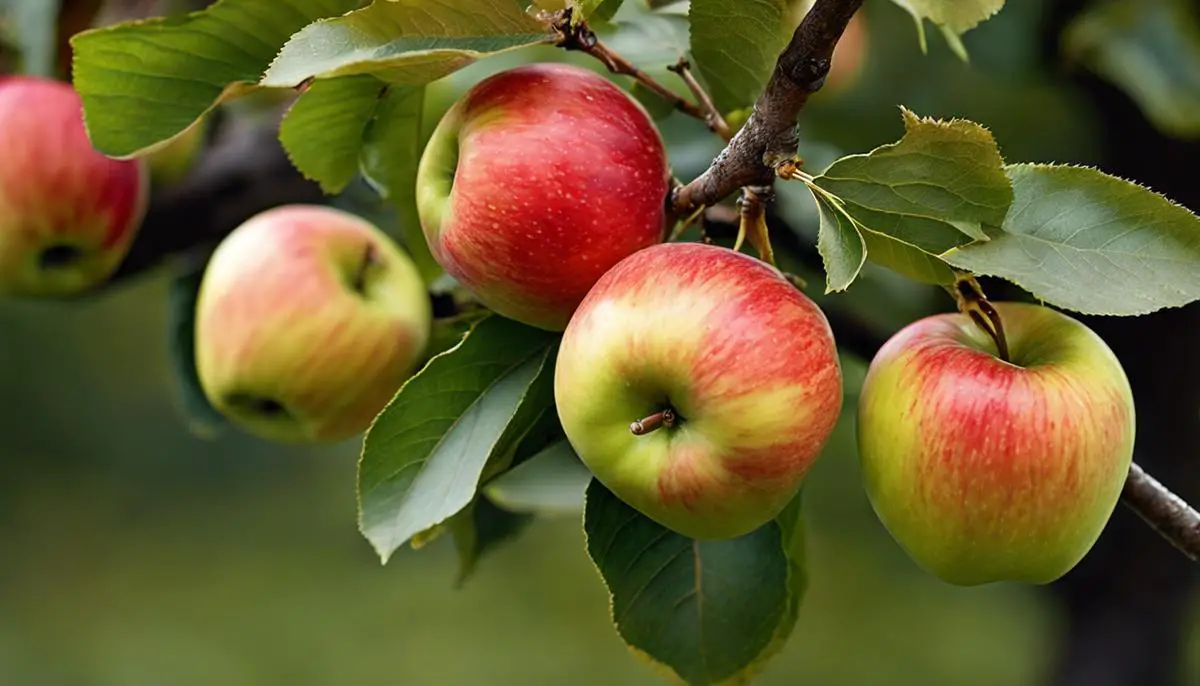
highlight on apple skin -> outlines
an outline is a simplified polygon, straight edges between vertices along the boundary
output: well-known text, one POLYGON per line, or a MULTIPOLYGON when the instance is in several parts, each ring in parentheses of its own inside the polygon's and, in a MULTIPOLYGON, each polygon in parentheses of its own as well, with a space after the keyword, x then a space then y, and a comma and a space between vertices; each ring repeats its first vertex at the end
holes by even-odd
POLYGON ((1007 335, 1011 364, 998 357, 994 342, 964 314, 938 314, 910 324, 892 337, 871 362, 859 399, 857 435, 866 491, 875 511, 894 538, 918 564, 947 583, 969 586, 1004 580, 1046 585, 1070 571, 1094 545, 1116 506, 1131 463, 1135 431, 1135 411, 1130 385, 1118 360, 1102 339, 1079 321, 1038 304, 995 302, 1007 335))
POLYGON ((670 173, 664 144, 648 113, 633 98, 599 74, 569 64, 527 64, 481 80, 449 109, 436 128, 419 163, 417 186, 419 217, 432 254, 442 267, 486 306, 504 316, 545 330, 562 331, 580 302, 602 274, 626 256, 664 240, 670 173))
POLYGON ((201 385, 214 407, 253 435, 285 443, 328 442, 346 439, 367 429, 413 371, 429 340, 432 315, 430 301, 417 269, 408 256, 374 225, 355 215, 326 206, 288 205, 267 210, 246 221, 222 241, 207 265, 198 296, 195 326, 196 363, 201 385))
POLYGON ((149 197, 149 175, 142 160, 116 160, 97 151, 86 133, 81 100, 71 84, 31 75, 0 76, 0 194, 0 294, 19 297, 67 297, 89 291, 104 283, 120 265, 143 221, 149 197))
POLYGON ((570 444, 599 481, 623 501, 664 526, 695 539, 726 539, 746 534, 769 522, 792 500, 827 441, 842 407, 842 373, 833 335, 822 310, 774 268, 755 258, 722 247, 693 243, 665 243, 634 253, 602 277, 578 309, 564 333, 557 359, 554 390, 559 416, 570 444), (630 424, 653 415, 659 428, 636 436, 630 424), (663 410, 674 415, 661 422, 663 410))

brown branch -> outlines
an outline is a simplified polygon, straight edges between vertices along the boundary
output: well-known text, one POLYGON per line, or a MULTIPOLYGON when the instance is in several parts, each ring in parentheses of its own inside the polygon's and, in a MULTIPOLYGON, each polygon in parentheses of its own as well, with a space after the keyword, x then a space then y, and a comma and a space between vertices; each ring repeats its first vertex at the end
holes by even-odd
POLYGON ((1122 502, 1159 534, 1193 561, 1200 561, 1200 513, 1134 463, 1127 478, 1121 498, 1122 502))
POLYGON ((717 135, 726 135, 716 128, 718 119, 728 132, 728 126, 717 114, 717 120, 711 120, 709 112, 672 91, 602 42, 583 20, 572 26, 570 10, 564 10, 555 27, 560 36, 557 46, 564 49, 582 52, 598 59, 613 73, 632 77, 643 86, 657 95, 677 110, 705 122, 717 135))
POLYGON ((794 157, 798 147, 796 128, 798 116, 811 94, 821 88, 830 68, 834 49, 851 19, 861 6, 864 0, 817 0, 796 29, 789 44, 779 58, 765 89, 758 99, 748 120, 713 163, 701 176, 673 193, 672 206, 677 216, 686 215, 703 205, 713 205, 742 187, 770 185, 775 176, 773 168, 776 163, 794 157))
POLYGON ((704 120, 710 129, 728 143, 733 138, 733 132, 708 93, 701 85, 692 73, 690 62, 685 58, 681 58, 675 65, 669 66, 668 70, 679 75, 696 99, 705 114, 704 120))

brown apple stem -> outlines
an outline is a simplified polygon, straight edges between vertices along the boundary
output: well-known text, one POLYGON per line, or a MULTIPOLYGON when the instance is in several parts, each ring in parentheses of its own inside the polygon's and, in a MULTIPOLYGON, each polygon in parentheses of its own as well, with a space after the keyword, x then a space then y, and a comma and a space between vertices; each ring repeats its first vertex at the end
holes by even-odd
MULTIPOLYGON (((683 113, 705 122, 717 135, 725 135, 717 127, 717 120, 710 120, 710 113, 700 106, 675 93, 602 42, 584 20, 571 25, 572 10, 569 8, 562 11, 553 26, 560 36, 557 46, 567 50, 576 50, 592 56, 599 60, 613 73, 632 77, 643 86, 683 113)), ((726 123, 725 132, 729 131, 726 123)), ((724 124, 723 118, 719 122, 724 124)))
POLYGON ((377 262, 374 245, 370 244, 366 244, 363 257, 359 264, 352 281, 351 286, 356 293, 364 293, 365 285, 367 271, 377 262))
POLYGON ((641 436, 652 432, 664 427, 670 428, 675 425, 676 420, 676 416, 673 410, 669 408, 650 415, 642 419, 633 422, 630 426, 630 431, 637 436, 641 436))
POLYGON ((1123 503, 1136 513, 1139 517, 1160 535, 1193 561, 1200 561, 1200 513, 1146 472, 1139 465, 1133 463, 1126 481, 1121 498, 1123 503))
POLYGON ((959 273, 953 287, 948 289, 955 299, 960 312, 967 314, 977 326, 991 337, 997 348, 998 356, 1006 362, 1011 361, 1005 332, 1000 314, 987 299, 982 288, 974 276, 968 273, 959 273))
POLYGON ((695 77, 691 70, 690 62, 685 58, 681 58, 676 64, 668 67, 670 71, 679 75, 698 102, 705 113, 705 121, 710 129, 728 143, 733 138, 733 132, 715 104, 711 97, 695 77))

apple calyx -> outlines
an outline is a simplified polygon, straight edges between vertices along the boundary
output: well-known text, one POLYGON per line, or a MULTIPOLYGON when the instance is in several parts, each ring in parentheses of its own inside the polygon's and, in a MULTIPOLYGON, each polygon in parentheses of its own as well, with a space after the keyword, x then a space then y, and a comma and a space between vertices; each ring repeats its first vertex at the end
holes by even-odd
POLYGON ((677 421, 677 415, 673 408, 669 407, 665 409, 633 422, 630 426, 630 430, 634 435, 639 436, 645 435, 664 427, 669 428, 674 427, 677 421))

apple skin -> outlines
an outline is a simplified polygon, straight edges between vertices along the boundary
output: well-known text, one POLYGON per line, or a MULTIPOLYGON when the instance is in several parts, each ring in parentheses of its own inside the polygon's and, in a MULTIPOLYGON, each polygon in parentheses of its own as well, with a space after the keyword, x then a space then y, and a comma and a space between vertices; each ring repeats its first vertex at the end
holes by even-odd
POLYGON ((577 66, 541 62, 514 68, 481 80, 446 112, 427 145, 418 168, 417 201, 422 227, 432 253, 443 268, 486 306, 504 316, 551 332, 564 330, 573 312, 600 276, 624 257, 664 240, 670 172, 662 139, 646 111, 635 100, 605 78, 577 66))
POLYGON ((857 435, 866 491, 877 515, 893 537, 919 565, 949 584, 971 586, 1000 581, 1048 584, 1072 569, 1093 546, 1116 506, 1131 463, 1135 431, 1135 411, 1130 385, 1118 360, 1103 340, 1079 321, 1038 304, 995 302, 1004 324, 1012 363, 999 359, 992 340, 965 315, 957 313, 930 316, 904 327, 883 346, 871 363, 859 399, 857 435))
POLYGON ((321 443, 342 440, 364 431, 410 375, 429 341, 432 313, 428 295, 415 265, 385 234, 364 219, 338 209, 312 205, 285 205, 262 212, 246 221, 222 241, 205 269, 196 306, 195 339, 197 371, 205 394, 216 409, 255 436, 284 443, 321 443))
POLYGON ((722 247, 693 243, 666 243, 630 255, 601 278, 578 309, 565 332, 557 358, 555 392, 558 413, 569 442, 594 476, 620 499, 667 528, 696 539, 726 539, 746 534, 769 522, 794 498, 807 472, 824 447, 842 408, 842 371, 830 326, 820 308, 765 262, 722 247), (676 425, 638 436, 631 433, 630 423, 669 407, 678 413, 676 425))
POLYGON ((72 86, 64 82, 33 76, 0 76, 0 290, 0 295, 19 297, 63 297, 81 294, 102 285, 121 263, 144 218, 149 194, 149 175, 142 160, 116 160, 97 152, 86 133, 81 100, 72 86))

